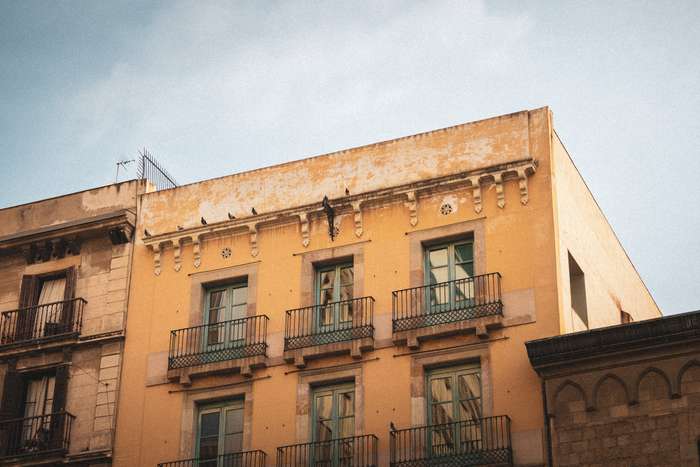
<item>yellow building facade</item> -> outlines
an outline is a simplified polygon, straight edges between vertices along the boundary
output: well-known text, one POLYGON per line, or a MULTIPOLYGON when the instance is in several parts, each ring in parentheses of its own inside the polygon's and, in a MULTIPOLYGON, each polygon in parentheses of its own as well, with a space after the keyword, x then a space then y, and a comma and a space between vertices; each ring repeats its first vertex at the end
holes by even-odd
POLYGON ((545 465, 547 448, 540 380, 528 362, 524 341, 661 315, 553 129, 551 111, 540 108, 142 195, 139 199, 124 357, 118 406, 115 466, 313 466, 516 465, 545 465))

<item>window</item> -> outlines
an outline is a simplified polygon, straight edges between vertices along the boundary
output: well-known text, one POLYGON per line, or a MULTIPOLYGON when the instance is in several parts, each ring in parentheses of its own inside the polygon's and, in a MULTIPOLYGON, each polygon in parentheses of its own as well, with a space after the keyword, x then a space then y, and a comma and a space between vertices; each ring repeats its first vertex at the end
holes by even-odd
POLYGON ((482 416, 481 375, 480 367, 476 364, 462 367, 435 370, 429 373, 427 378, 428 388, 428 418, 430 427, 429 434, 429 445, 433 455, 448 455, 468 452, 481 442, 481 431, 478 421, 482 416))
POLYGON ((216 459, 220 456, 241 452, 243 444, 243 401, 232 401, 202 406, 199 411, 197 456, 200 460, 198 464, 201 467, 218 467, 226 464, 224 459, 216 459))
POLYGON ((325 387, 316 389, 313 393, 313 441, 317 443, 311 453, 313 466, 340 466, 351 465, 353 457, 354 448, 352 439, 346 439, 354 436, 355 428, 355 398, 354 383, 342 385, 325 387))
POLYGON ((245 344, 246 328, 246 322, 241 319, 247 317, 247 302, 248 288, 246 282, 231 285, 212 288, 207 291, 204 321, 207 325, 206 332, 206 345, 215 349, 226 347, 241 345, 245 344))
POLYGON ((70 331, 73 317, 73 304, 69 301, 75 297, 76 269, 72 267, 64 270, 40 275, 23 275, 20 293, 20 308, 24 310, 18 318, 16 333, 18 339, 32 339, 56 335, 70 331))
POLYGON ((427 247, 425 254, 426 285, 431 286, 429 290, 429 311, 442 311, 469 306, 473 300, 474 294, 474 287, 472 279, 474 275, 473 240, 468 240, 427 247))
POLYGON ((570 253, 568 255, 571 301, 572 315, 571 313, 573 331, 587 330, 589 326, 588 320, 586 299, 585 280, 584 273, 570 253))
POLYGON ((352 262, 317 268, 316 283, 316 295, 317 313, 316 321, 318 325, 319 331, 332 330, 347 327, 351 327, 353 318, 353 292, 354 274, 352 262))

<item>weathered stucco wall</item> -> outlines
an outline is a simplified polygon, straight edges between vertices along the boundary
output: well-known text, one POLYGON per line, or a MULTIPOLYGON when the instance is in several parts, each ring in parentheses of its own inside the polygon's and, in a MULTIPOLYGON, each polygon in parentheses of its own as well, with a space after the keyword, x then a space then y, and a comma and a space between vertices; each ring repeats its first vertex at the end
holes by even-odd
POLYGON ((239 218, 250 216, 253 207, 261 214, 286 208, 318 202, 326 195, 331 199, 345 196, 345 187, 353 194, 365 192, 526 158, 533 152, 529 122, 531 114, 525 111, 512 114, 311 158, 200 182, 170 190, 159 191, 145 196, 143 209, 144 223, 154 235, 175 230, 177 225, 187 227, 198 226, 201 215, 211 222, 226 220, 228 211, 239 218))
POLYGON ((83 219, 107 213, 121 209, 135 208, 137 192, 145 186, 145 181, 131 180, 98 188, 7 208, 0 209, 0 237, 21 232, 83 219))
POLYGON ((561 332, 571 332, 575 330, 572 320, 568 254, 570 253, 584 272, 589 328, 620 324, 620 309, 630 313, 634 320, 650 319, 662 315, 660 311, 589 190, 557 135, 553 132, 553 177, 557 224, 558 251, 561 317, 561 332))

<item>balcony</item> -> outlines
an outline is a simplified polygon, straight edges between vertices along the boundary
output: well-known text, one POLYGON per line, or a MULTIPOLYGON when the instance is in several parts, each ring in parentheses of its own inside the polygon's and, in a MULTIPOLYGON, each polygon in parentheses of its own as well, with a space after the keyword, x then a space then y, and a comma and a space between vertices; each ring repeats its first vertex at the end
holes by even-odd
POLYGON ((445 335, 474 332, 480 337, 488 337, 488 330, 502 325, 503 305, 501 299, 501 273, 490 273, 462 279, 405 289, 392 292, 392 323, 394 343, 398 345, 405 343, 411 348, 418 348, 421 340, 445 335))
POLYGON ((75 418, 72 414, 65 412, 60 412, 41 416, 0 421, 0 460, 5 460, 21 457, 47 457, 51 456, 62 457, 68 452, 72 424, 75 418))
POLYGON ((70 338, 76 338, 80 333, 82 326, 83 309, 87 301, 82 298, 74 299, 34 306, 0 313, 0 349, 27 345, 40 344, 70 338))
POLYGON ((285 446, 277 448, 277 467, 376 467, 378 463, 377 437, 373 435, 358 436, 342 438, 331 440, 285 446))
POLYGON ((390 432, 390 467, 418 467, 431 466, 450 467, 488 465, 512 465, 513 461, 510 430, 510 418, 505 415, 474 420, 419 427, 390 432))
POLYGON ((256 451, 248 451, 221 455, 211 459, 197 458, 159 463, 158 467, 266 467, 266 453, 257 449, 256 451))
POLYGON ((289 363, 293 363, 299 367, 304 367, 307 359, 344 353, 350 353, 353 357, 360 358, 362 352, 373 348, 373 328, 374 297, 368 296, 290 310, 286 312, 284 351, 284 359, 289 363))
POLYGON ((238 371, 247 376, 252 375, 252 368, 264 366, 267 349, 266 341, 268 317, 263 315, 249 317, 180 329, 171 331, 168 364, 168 378, 179 379, 184 383, 188 383, 191 376, 231 371, 238 371))

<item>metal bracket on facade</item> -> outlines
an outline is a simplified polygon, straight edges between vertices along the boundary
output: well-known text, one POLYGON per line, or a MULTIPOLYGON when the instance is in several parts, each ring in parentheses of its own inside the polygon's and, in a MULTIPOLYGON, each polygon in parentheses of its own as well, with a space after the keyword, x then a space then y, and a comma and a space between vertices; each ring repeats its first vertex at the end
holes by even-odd
POLYGON ((329 229, 329 236, 333 242, 336 235, 335 218, 335 212, 331 205, 327 196, 324 196, 322 202, 322 206, 327 218, 329 229))

